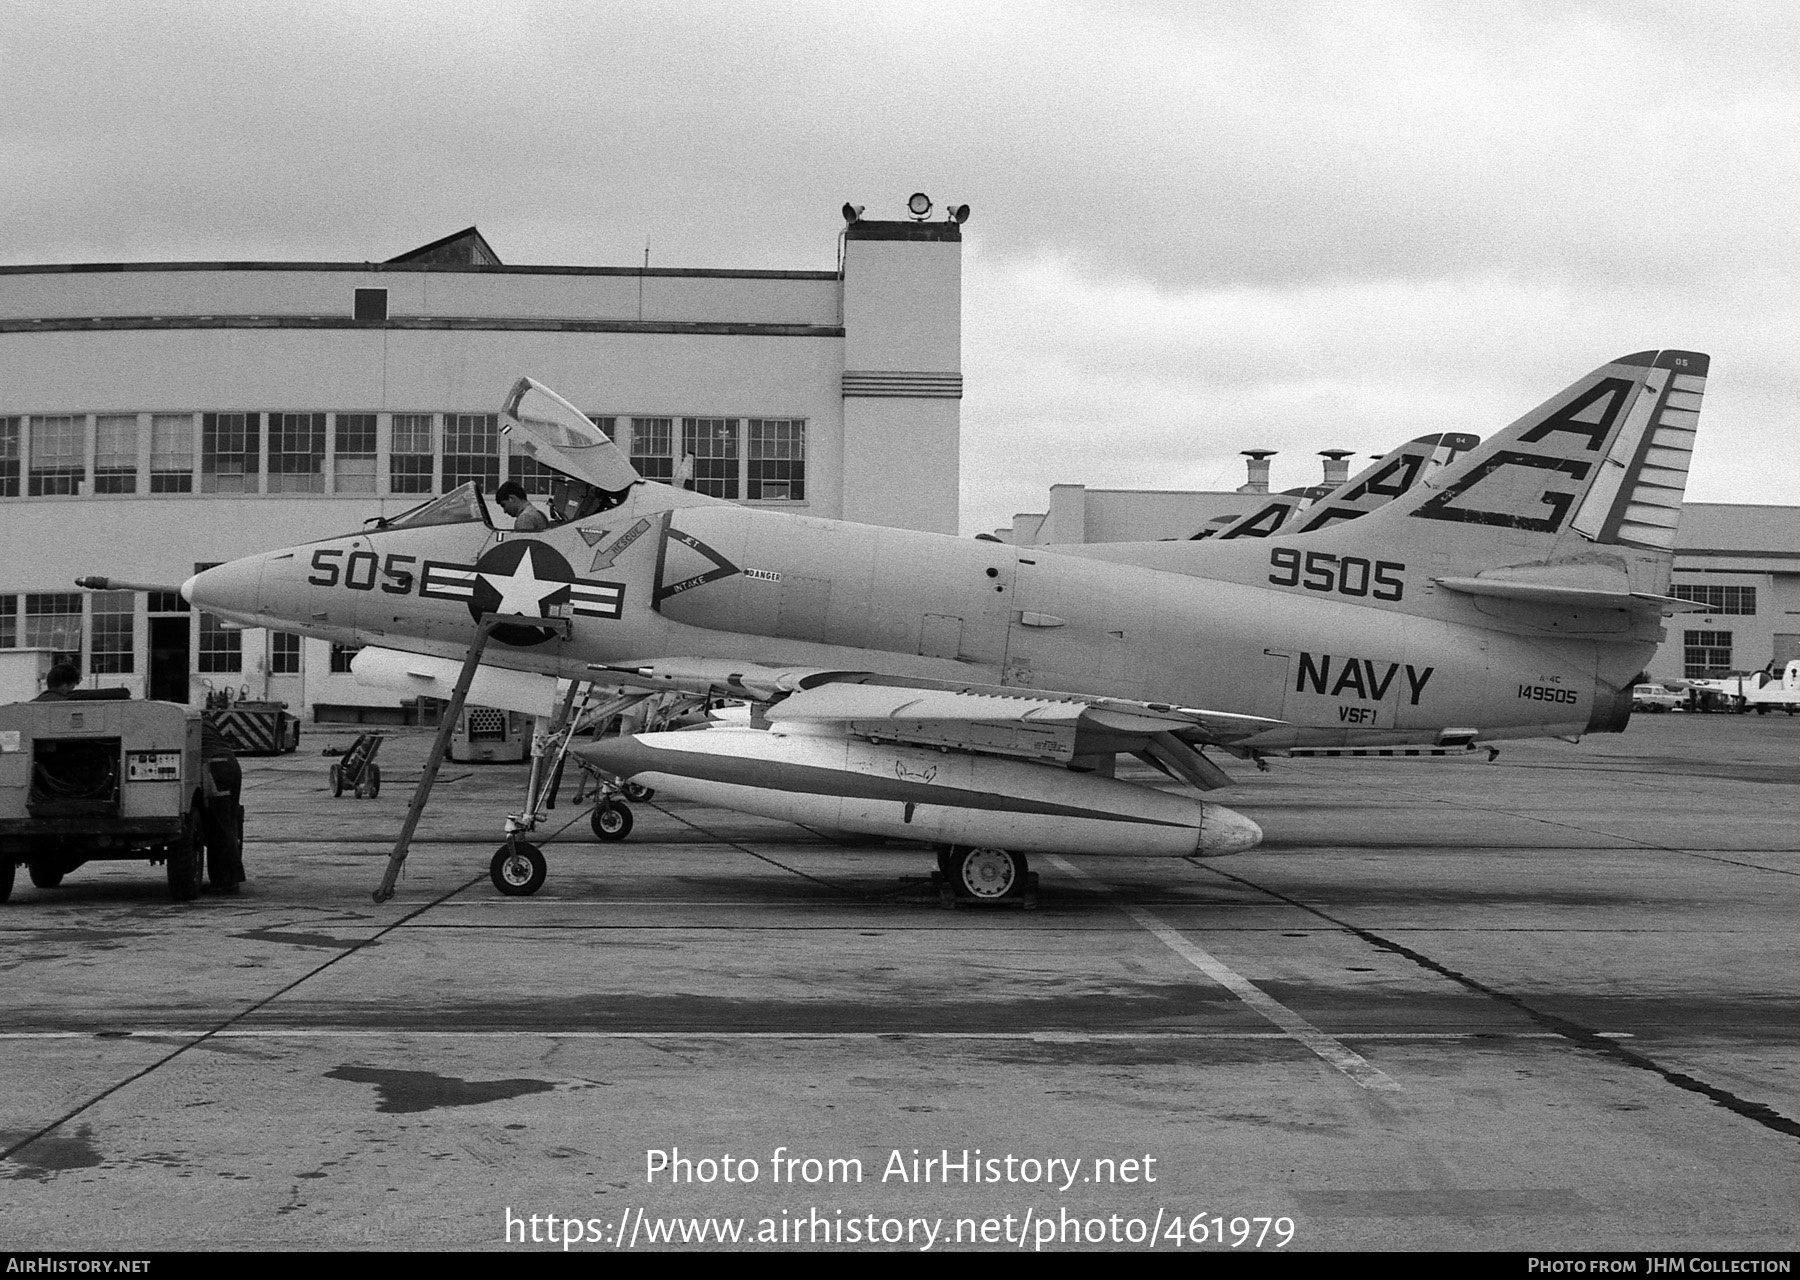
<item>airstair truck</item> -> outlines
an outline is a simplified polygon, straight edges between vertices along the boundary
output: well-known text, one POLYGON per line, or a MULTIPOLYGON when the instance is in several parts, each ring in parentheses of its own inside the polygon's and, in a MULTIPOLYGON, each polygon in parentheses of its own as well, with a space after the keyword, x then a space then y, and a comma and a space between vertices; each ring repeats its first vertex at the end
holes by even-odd
POLYGON ((20 863, 38 888, 55 888, 67 874, 90 860, 140 859, 165 864, 171 897, 189 901, 200 893, 208 816, 216 833, 228 822, 241 834, 241 811, 217 787, 201 760, 200 720, 184 706, 172 703, 114 698, 99 700, 79 698, 0 705, 0 904, 9 900, 20 863))

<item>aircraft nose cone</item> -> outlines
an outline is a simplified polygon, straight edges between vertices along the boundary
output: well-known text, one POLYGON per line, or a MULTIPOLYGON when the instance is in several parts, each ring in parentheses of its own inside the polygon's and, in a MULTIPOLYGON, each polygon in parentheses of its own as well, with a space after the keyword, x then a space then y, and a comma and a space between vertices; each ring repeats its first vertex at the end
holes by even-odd
POLYGON ((1196 853, 1207 856, 1241 852, 1256 847, 1263 840, 1263 832, 1259 825, 1248 817, 1226 807, 1206 802, 1196 853))
POLYGON ((236 621, 254 622, 260 608, 259 590, 263 566, 261 557, 251 557, 229 562, 197 573, 182 584, 181 594, 191 605, 236 621))

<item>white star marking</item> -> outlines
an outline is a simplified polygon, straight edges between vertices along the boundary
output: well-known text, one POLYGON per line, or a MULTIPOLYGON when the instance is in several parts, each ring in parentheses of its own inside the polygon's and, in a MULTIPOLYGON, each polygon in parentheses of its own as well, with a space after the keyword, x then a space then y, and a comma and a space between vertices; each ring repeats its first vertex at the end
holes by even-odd
POLYGON ((478 575, 500 594, 501 598, 495 609, 495 613, 533 617, 542 616, 542 603, 544 598, 568 586, 567 582, 540 579, 536 576, 534 555, 529 547, 512 574, 496 574, 483 571, 478 575))

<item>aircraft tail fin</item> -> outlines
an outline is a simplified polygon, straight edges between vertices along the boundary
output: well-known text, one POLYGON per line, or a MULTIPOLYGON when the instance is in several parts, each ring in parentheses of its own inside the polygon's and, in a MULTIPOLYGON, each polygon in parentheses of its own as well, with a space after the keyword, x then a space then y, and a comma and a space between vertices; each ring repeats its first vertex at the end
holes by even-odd
POLYGON ((1391 503, 1356 523, 1355 531, 1429 547, 1432 563, 1478 572, 1483 568, 1591 559, 1600 545, 1621 559, 1659 566, 1666 584, 1708 366, 1708 357, 1692 351, 1644 351, 1615 360, 1581 379, 1391 503))
POLYGON ((1425 435, 1400 445, 1305 510, 1290 532, 1311 532, 1361 516, 1405 494, 1426 473, 1450 464, 1480 443, 1479 437, 1468 433, 1445 432, 1425 435))

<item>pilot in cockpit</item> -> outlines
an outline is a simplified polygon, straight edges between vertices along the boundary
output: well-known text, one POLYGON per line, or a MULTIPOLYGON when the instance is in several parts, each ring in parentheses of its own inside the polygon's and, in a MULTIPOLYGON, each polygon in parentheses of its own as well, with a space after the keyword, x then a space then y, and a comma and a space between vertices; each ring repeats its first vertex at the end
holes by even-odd
POLYGON ((495 494, 497 503, 505 513, 514 519, 513 529, 517 532, 542 532, 551 526, 547 516, 531 503, 523 487, 518 482, 508 481, 500 486, 495 494))

